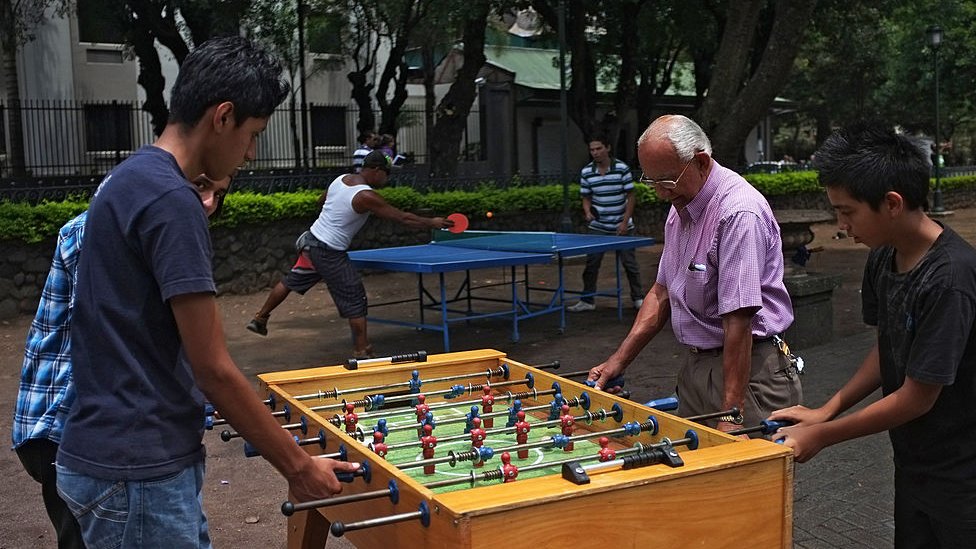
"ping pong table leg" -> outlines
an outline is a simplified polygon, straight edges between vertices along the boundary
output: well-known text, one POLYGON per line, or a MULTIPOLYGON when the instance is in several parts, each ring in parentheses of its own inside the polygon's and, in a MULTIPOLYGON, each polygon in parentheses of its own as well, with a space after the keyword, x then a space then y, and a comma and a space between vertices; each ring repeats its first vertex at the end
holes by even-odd
POLYGON ((518 290, 518 285, 516 275, 516 265, 510 266, 512 282, 511 281, 512 300, 511 304, 512 308, 512 320, 513 324, 512 341, 517 343, 520 339, 520 337, 518 325, 520 313, 519 313, 518 290))
POLYGON ((418 287, 418 297, 419 317, 420 323, 422 326, 425 322, 425 318, 424 311, 425 311, 424 294, 423 273, 417 273, 418 287))
POLYGON ((446 294, 445 277, 445 273, 439 273, 440 290, 441 322, 443 334, 444 352, 450 352, 449 329, 448 315, 446 294))
POLYGON ((564 335, 566 324, 566 310, 564 296, 564 271, 563 273, 564 262, 562 253, 557 253, 557 266, 558 264, 557 278, 558 282, 556 292, 557 290, 557 297, 560 308, 559 315, 560 315, 559 328, 559 333, 564 335))
POLYGON ((622 312, 623 308, 622 303, 621 274, 621 253, 619 250, 615 252, 615 265, 616 287, 618 321, 622 320, 622 312))

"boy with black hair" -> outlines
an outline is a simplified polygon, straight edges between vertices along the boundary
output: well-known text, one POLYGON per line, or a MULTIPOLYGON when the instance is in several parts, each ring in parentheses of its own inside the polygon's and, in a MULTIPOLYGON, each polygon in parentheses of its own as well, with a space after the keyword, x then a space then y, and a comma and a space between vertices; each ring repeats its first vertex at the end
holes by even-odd
POLYGON ((865 267, 862 289, 864 322, 878 327, 878 341, 849 382, 819 409, 795 406, 773 412, 770 419, 795 421, 795 426, 781 428, 775 438, 794 449, 796 461, 805 462, 827 446, 888 429, 894 452, 895 470, 895 547, 970 547, 976 538, 976 282, 976 250, 951 229, 925 215, 930 168, 926 150, 910 138, 876 125, 859 125, 834 133, 815 154, 815 166, 838 217, 839 228, 872 249, 865 267), (881 387, 883 398, 843 417, 837 417, 881 387))
POLYGON ((139 547, 210 547, 210 539, 202 504, 204 397, 287 478, 291 494, 298 500, 323 498, 342 490, 335 472, 354 472, 360 465, 310 457, 279 425, 235 365, 226 348, 212 273, 212 248, 205 211, 187 175, 205 173, 213 180, 223 180, 255 156, 256 140, 287 91, 279 62, 245 38, 227 37, 205 42, 186 57, 171 93, 169 123, 153 145, 143 147, 114 169, 91 201, 84 235, 88 244, 78 263, 74 313, 71 325, 71 355, 76 398, 66 420, 56 464, 58 491, 77 519, 88 546, 139 547))

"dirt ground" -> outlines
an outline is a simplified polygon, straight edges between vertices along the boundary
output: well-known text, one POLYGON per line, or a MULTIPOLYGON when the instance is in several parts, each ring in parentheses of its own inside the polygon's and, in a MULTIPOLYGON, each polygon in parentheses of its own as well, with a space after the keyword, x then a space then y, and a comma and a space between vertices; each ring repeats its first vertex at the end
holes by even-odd
MULTIPOLYGON (((265 294, 219 297, 228 345, 242 372, 252 380, 259 373, 342 363, 352 349, 346 322, 339 318, 324 288, 319 286, 304 296, 293 295, 272 315, 267 339, 244 330, 245 323, 265 299, 265 294)), ((286 521, 278 509, 286 496, 286 484, 264 460, 244 458, 241 441, 222 442, 215 430, 204 437, 208 452, 205 500, 214 544, 218 547, 284 547, 286 521)), ((558 333, 558 316, 548 315, 521 323, 521 341, 510 342, 511 322, 488 320, 453 327, 451 334, 452 351, 488 347, 504 351, 515 359, 532 365, 560 359, 563 372, 587 369, 599 363, 614 350, 629 328, 635 314, 628 308, 619 322, 609 300, 603 300, 596 311, 571 315, 564 335, 558 333)), ((54 533, 43 508, 38 485, 24 472, 13 451, 0 453, 0 507, 0 548, 55 547, 54 533)), ((859 280, 867 249, 847 239, 836 239, 836 226, 825 224, 813 227, 816 237, 811 246, 824 246, 808 263, 809 270, 841 275, 843 281, 834 296, 834 340, 867 330, 860 320, 859 280)), ((663 333, 649 345, 628 372, 627 387, 638 402, 672 394, 675 360, 680 351, 670 333, 663 333)), ((25 339, 30 318, 26 316, 0 323, 0 408, 13 412, 25 339)), ((442 351, 441 334, 415 331, 408 328, 370 324, 370 337, 379 356, 418 350, 442 351)), ((371 304, 414 296, 417 283, 412 275, 377 273, 364 278, 371 304)), ((945 220, 971 241, 976 243, 976 210, 961 210, 945 220)), ((661 245, 641 250, 638 256, 644 279, 650 283, 656 273, 661 245)), ((547 266, 530 270, 532 283, 553 285, 555 268, 547 266)), ((578 287, 583 261, 573 261, 566 269, 568 287, 578 287)), ((480 282, 497 282, 507 276, 507 270, 475 271, 480 282)), ((613 269, 609 257, 601 273, 602 285, 612 283, 613 269)), ((0 438, 10 441, 10 415, 0 423, 0 438)), ((414 314, 409 306, 401 306, 392 316, 405 317, 414 314)), ((343 540, 331 540, 329 547, 349 546, 343 540)))

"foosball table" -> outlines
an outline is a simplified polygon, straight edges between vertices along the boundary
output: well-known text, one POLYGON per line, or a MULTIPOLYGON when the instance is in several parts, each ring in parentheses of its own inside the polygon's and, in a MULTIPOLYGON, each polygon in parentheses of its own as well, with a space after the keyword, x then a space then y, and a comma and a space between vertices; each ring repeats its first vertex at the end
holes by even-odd
MULTIPOLYGON (((358 547, 530 547, 583 544, 611 547, 790 547, 792 543, 793 462, 791 450, 766 440, 735 437, 561 377, 547 366, 533 367, 516 361, 493 349, 391 358, 343 365, 263 374, 258 376, 272 411, 310 454, 361 463, 359 471, 339 475, 346 484, 340 496, 314 502, 284 502, 282 512, 288 515, 288 548, 322 548, 329 532, 346 536, 358 547)), ((743 432, 764 430, 761 425, 743 432)))

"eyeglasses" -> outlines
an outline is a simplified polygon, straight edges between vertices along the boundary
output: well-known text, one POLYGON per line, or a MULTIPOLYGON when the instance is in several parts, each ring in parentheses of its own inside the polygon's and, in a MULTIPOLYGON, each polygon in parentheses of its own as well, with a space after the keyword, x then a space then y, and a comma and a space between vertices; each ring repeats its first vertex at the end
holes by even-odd
POLYGON ((687 169, 694 160, 694 156, 687 162, 676 179, 654 179, 648 177, 642 173, 640 177, 639 182, 652 186, 659 186, 665 189, 675 189, 678 182, 684 174, 687 169))

